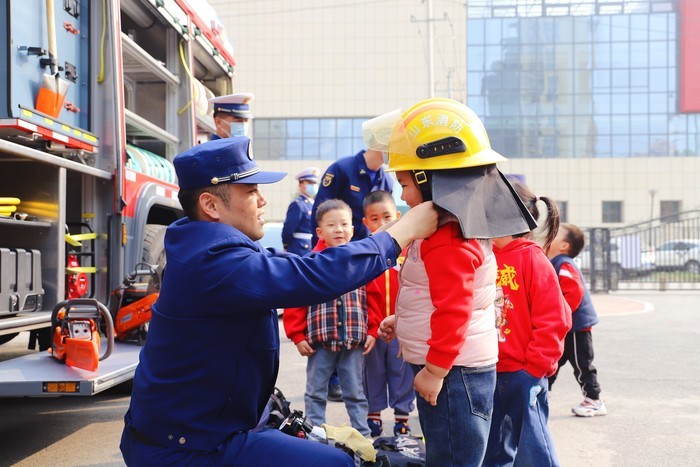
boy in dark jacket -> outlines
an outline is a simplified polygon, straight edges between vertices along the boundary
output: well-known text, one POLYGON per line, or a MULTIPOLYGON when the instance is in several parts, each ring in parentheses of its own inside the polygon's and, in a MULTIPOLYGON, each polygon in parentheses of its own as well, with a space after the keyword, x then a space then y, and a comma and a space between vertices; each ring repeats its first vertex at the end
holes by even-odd
POLYGON ((594 353, 591 329, 599 320, 581 272, 573 261, 584 247, 584 237, 582 232, 576 225, 564 223, 560 225, 557 236, 547 251, 547 255, 557 272, 562 292, 572 311, 572 328, 565 338, 565 348, 556 373, 549 378, 550 391, 562 365, 569 361, 574 368, 574 375, 582 390, 584 397, 584 401, 571 409, 576 416, 587 417, 606 415, 607 411, 604 401, 600 400, 600 388, 597 378, 597 370, 593 364, 594 353))

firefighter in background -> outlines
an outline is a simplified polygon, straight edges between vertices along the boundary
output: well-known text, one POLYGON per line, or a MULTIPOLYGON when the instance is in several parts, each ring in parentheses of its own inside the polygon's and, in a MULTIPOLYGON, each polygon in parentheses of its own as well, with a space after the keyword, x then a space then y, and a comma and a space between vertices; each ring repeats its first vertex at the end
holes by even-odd
MULTIPOLYGON (((383 171, 384 157, 382 152, 370 149, 366 149, 352 156, 343 157, 330 165, 322 177, 315 205, 317 206, 329 199, 337 198, 343 200, 351 207, 353 214, 354 235, 351 241, 358 240, 369 236, 369 231, 362 221, 364 216, 363 209, 364 198, 372 191, 382 190, 392 193, 393 185, 393 179, 383 171)), ((318 239, 315 233, 316 223, 315 219, 316 209, 312 213, 313 240, 314 246, 318 239)))
POLYGON ((211 140, 240 136, 249 136, 249 122, 253 117, 250 111, 250 103, 254 98, 253 93, 237 93, 209 99, 209 103, 213 106, 214 118, 216 129, 216 134, 212 135, 211 140))
POLYGON ((316 167, 309 167, 296 174, 295 178, 298 182, 300 194, 289 205, 285 219, 282 234, 283 245, 286 251, 302 256, 310 252, 312 240, 312 221, 311 217, 315 199, 318 189, 318 178, 321 170, 316 167))

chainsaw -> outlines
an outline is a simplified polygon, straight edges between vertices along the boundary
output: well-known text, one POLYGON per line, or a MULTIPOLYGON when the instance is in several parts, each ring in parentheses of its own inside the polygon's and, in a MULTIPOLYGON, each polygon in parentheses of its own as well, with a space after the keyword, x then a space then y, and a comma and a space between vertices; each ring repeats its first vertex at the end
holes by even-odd
POLYGON ((112 318, 107 307, 94 299, 72 299, 60 302, 53 309, 51 319, 53 334, 50 352, 55 358, 69 366, 91 371, 97 370, 99 361, 106 359, 111 354, 114 347, 114 336, 112 318), (107 347, 104 354, 100 356, 101 339, 100 334, 100 323, 104 319, 107 342, 107 347))
POLYGON ((145 263, 138 263, 134 271, 126 275, 120 288, 115 291, 111 299, 116 339, 120 341, 134 341, 142 346, 147 335, 148 327, 151 317, 151 308, 159 296, 160 284, 159 274, 153 266, 145 263))

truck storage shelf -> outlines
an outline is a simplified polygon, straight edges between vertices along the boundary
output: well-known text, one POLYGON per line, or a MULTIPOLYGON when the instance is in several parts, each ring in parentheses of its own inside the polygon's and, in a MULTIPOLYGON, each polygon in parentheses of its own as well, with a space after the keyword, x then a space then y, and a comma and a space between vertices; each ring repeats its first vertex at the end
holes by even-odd
POLYGON ((0 396, 5 397, 75 395, 76 396, 90 396, 133 378, 141 347, 135 344, 125 343, 115 343, 115 347, 110 357, 100 362, 97 371, 93 372, 70 367, 58 361, 47 352, 37 352, 24 356, 5 361, 0 363, 0 396))
POLYGON ((12 142, 0 139, 0 163, 7 155, 30 159, 51 165, 64 168, 89 175, 108 180, 112 178, 113 174, 96 168, 73 161, 54 155, 43 152, 12 142))
POLYGON ((124 74, 137 81, 144 81, 148 82, 159 81, 163 81, 172 86, 178 86, 180 82, 179 77, 171 72, 160 62, 154 58, 144 50, 126 34, 122 32, 121 35, 122 39, 123 63, 124 74))
POLYGON ((169 144, 179 144, 179 138, 176 136, 166 131, 130 110, 128 109, 124 109, 125 112, 126 128, 127 135, 132 136, 138 136, 154 138, 169 144))
POLYGON ((47 228, 51 226, 51 223, 47 222, 39 221, 19 220, 12 218, 7 218, 0 216, 0 226, 7 227, 17 226, 18 227, 22 227, 26 226, 31 227, 40 227, 47 228))

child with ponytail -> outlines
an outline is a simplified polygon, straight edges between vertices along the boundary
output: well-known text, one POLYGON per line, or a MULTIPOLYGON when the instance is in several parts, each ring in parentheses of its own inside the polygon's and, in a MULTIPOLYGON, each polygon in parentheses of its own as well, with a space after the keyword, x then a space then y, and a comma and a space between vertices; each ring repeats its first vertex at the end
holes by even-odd
MULTIPOLYGON (((497 266, 497 323, 499 342, 499 360, 497 364, 497 378, 492 421, 484 465, 527 465, 550 466, 559 465, 547 423, 549 411, 547 377, 554 374, 563 351, 564 338, 571 326, 571 313, 561 291, 556 273, 541 246, 532 239, 532 232, 494 239, 493 247, 497 266)), ((540 218, 539 203, 545 204, 547 210, 544 222, 544 251, 548 248, 557 235, 559 220, 558 206, 549 197, 536 197, 525 185, 512 180, 513 187, 535 220, 540 218)))

